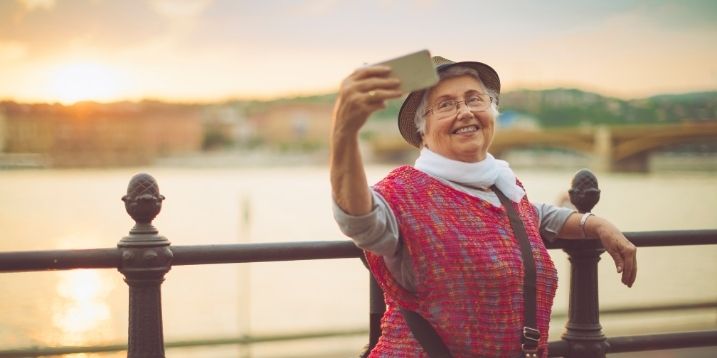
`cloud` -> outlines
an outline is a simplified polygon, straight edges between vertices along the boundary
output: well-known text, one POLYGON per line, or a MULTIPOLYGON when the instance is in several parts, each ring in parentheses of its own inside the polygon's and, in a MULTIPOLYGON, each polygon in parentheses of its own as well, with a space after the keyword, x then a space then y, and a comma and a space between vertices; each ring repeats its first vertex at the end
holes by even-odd
POLYGON ((18 0, 26 9, 30 11, 36 10, 50 10, 55 7, 56 1, 54 0, 18 0))
POLYGON ((667 1, 662 2, 646 1, 643 2, 633 9, 633 15, 640 16, 647 18, 655 24, 664 27, 668 27, 674 31, 683 31, 687 28, 717 28, 717 2, 706 0, 685 0, 677 2, 667 1))
POLYGON ((661 1, 650 7, 647 2, 574 4, 565 0, 547 5, 528 2, 495 5, 490 15, 474 20, 486 3, 473 0, 447 7, 434 0, 377 0, 365 2, 343 2, 336 0, 309 0, 296 2, 195 0, 103 1, 99 0, 0 2, 0 95, 40 98, 45 95, 37 85, 46 79, 53 64, 90 59, 113 68, 122 69, 138 84, 129 97, 200 98, 206 99, 243 95, 254 97, 333 89, 345 75, 361 65, 423 48, 455 60, 479 59, 496 67, 507 89, 519 87, 538 88, 561 86, 580 87, 604 93, 630 97, 669 91, 694 90, 717 87, 717 48, 709 41, 717 37, 717 26, 711 10, 661 1), (409 36, 429 22, 431 31, 409 36), (23 13, 23 22, 12 22, 14 13, 23 13), (373 19, 369 27, 365 18, 373 19))
POLYGON ((717 73, 717 49, 710 44, 717 34, 715 27, 698 26, 687 31, 676 31, 664 22, 674 20, 661 17, 662 9, 653 9, 649 12, 632 10, 609 16, 602 21, 583 28, 546 39, 530 42, 525 46, 510 53, 510 57, 500 61, 510 69, 503 78, 510 87, 530 87, 561 86, 576 87, 621 97, 638 97, 661 93, 714 89, 717 85, 717 78, 712 74, 717 73))

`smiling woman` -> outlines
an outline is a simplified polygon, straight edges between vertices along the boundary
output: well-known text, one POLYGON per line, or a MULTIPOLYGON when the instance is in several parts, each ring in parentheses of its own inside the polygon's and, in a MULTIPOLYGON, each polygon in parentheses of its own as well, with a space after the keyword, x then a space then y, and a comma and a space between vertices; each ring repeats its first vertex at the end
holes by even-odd
POLYGON ((57 100, 66 104, 87 100, 105 101, 117 99, 121 94, 125 79, 121 76, 120 72, 109 67, 93 62, 75 62, 59 66, 51 73, 50 78, 49 91, 51 96, 57 100))

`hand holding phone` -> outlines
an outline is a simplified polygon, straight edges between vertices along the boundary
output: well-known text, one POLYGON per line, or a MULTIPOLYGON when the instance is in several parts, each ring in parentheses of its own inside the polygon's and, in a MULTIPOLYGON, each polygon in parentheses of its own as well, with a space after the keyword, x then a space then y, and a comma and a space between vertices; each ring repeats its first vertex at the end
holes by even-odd
POLYGON ((417 52, 412 53, 392 59, 374 64, 375 65, 381 65, 390 67, 392 76, 400 79, 401 83, 400 88, 402 92, 407 93, 432 86, 438 82, 439 78, 431 60, 430 54, 428 50, 422 50, 417 52))

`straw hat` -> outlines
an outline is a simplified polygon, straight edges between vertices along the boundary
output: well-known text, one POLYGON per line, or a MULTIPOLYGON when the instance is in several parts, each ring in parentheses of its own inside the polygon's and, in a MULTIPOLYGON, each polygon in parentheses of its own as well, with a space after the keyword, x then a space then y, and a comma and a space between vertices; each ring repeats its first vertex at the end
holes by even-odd
MULTIPOLYGON (((398 117, 398 126, 401 134, 408 143, 416 147, 420 147, 422 141, 415 125, 414 120, 417 108, 420 104, 426 89, 415 91, 410 93, 402 104, 398 117)), ((447 68, 458 65, 468 67, 476 70, 483 84, 489 89, 494 91, 498 96, 500 93, 500 80, 496 71, 491 67, 483 63, 470 61, 458 62, 454 62, 439 56, 435 56, 431 58, 434 66, 439 73, 447 68)), ((498 102, 498 97, 495 101, 498 102)))

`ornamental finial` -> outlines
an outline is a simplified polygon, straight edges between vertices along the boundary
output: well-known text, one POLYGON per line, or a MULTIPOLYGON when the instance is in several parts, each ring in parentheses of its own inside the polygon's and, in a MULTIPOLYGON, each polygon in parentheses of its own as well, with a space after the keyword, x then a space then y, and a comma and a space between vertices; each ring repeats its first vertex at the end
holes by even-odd
POLYGON ((129 183, 126 195, 121 198, 125 203, 125 207, 128 214, 135 220, 138 225, 149 225, 161 210, 162 201, 166 198, 160 194, 157 182, 151 175, 144 173, 134 175, 129 183))
POLYGON ((574 175, 569 193, 571 203, 577 208, 579 212, 584 213, 590 212, 600 199, 600 190, 598 187, 598 181, 594 174, 589 169, 581 169, 574 175))

